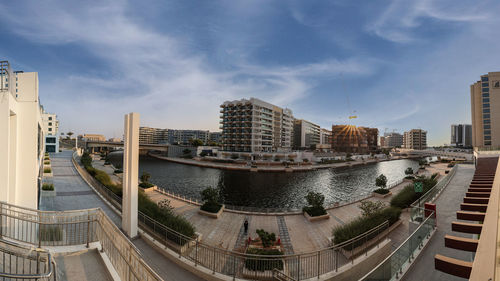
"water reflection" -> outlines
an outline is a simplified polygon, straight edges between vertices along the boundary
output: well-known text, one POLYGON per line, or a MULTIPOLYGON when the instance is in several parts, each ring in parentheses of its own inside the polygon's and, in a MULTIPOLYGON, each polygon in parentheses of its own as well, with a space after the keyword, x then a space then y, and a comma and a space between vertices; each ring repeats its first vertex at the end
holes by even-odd
MULTIPOLYGON (((229 171, 178 164, 141 155, 139 169, 140 173, 147 171, 152 175, 151 182, 168 190, 190 197, 199 199, 200 191, 209 186, 216 186, 220 188, 223 199, 226 204, 241 206, 276 208, 301 208, 305 203, 305 195, 310 191, 315 191, 323 193, 327 204, 367 195, 375 188, 375 178, 382 173, 387 176, 389 184, 404 177, 404 171, 408 166, 418 170, 418 162, 413 160, 395 160, 351 168, 326 169, 307 172, 281 173, 257 173, 237 171, 229 171)), ((121 162, 122 155, 113 153, 112 159, 113 163, 121 162)))

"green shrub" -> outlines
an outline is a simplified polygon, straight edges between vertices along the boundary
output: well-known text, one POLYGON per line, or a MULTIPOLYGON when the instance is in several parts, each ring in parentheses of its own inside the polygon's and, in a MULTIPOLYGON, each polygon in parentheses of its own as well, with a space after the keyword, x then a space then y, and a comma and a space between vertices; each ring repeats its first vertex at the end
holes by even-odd
POLYGON ((49 160, 51 159, 47 156, 45 156, 44 159, 44 161, 49 160))
POLYGON ((81 163, 84 167, 91 166, 92 162, 92 158, 88 152, 84 152, 81 157, 80 161, 81 163))
POLYGON ((275 233, 270 233, 266 231, 263 229, 257 229, 256 232, 258 235, 262 243, 263 248, 267 248, 273 245, 276 241, 276 237, 275 233))
POLYGON ((388 189, 384 188, 378 188, 380 189, 373 190, 373 192, 384 195, 390 192, 388 189))
POLYGON ((430 177, 429 178, 423 177, 419 177, 414 180, 414 182, 423 182, 423 192, 417 194, 414 190, 414 184, 410 184, 406 186, 397 194, 391 199, 391 206, 400 208, 402 209, 407 208, 414 202, 418 200, 420 196, 421 196, 427 192, 436 185, 437 181, 435 177, 434 178, 430 177))
POLYGON ((261 257, 267 255, 271 256, 284 255, 281 251, 277 249, 266 249, 252 248, 248 248, 245 254, 256 255, 262 256, 254 259, 252 258, 247 258, 245 261, 245 266, 248 270, 259 271, 271 270, 275 269, 279 270, 283 270, 284 266, 283 265, 283 260, 270 257, 271 258, 261 257))
POLYGON ((411 175, 414 174, 413 168, 412 167, 408 167, 405 171, 406 176, 407 175, 411 175))
POLYGON ((382 201, 373 201, 365 200, 367 201, 362 201, 359 206, 359 207, 362 211, 362 216, 367 217, 373 215, 373 214, 378 212, 385 208, 385 203, 382 201))
MULTIPOLYGON (((389 207, 372 214, 373 215, 368 216, 363 216, 356 219, 347 224, 336 227, 333 231, 334 239, 334 243, 338 244, 348 240, 364 233, 378 226, 388 220, 390 225, 394 224, 399 218, 401 213, 401 209, 392 207, 389 207)), ((354 243, 354 247, 360 246, 364 241, 364 239, 358 243, 354 243)), ((376 232, 367 238, 369 239, 374 238, 377 234, 376 232)), ((351 246, 348 247, 350 250, 351 246)))
POLYGON ((140 177, 141 182, 144 183, 149 183, 150 177, 151 179, 151 174, 147 173, 148 172, 143 172, 141 176, 140 177))
POLYGON ((324 207, 324 203, 325 197, 321 193, 315 192, 310 192, 306 195, 306 199, 307 201, 309 206, 307 206, 303 207, 303 212, 307 212, 310 216, 319 216, 324 215, 327 213, 324 207))
POLYGON ((46 173, 51 173, 52 172, 51 168, 44 168, 43 172, 46 173))
POLYGON ((154 184, 146 182, 142 182, 138 185, 142 188, 149 188, 154 186, 154 184))
POLYGON ((42 190, 49 191, 53 191, 54 189, 54 185, 52 184, 44 183, 42 186, 42 190))
POLYGON ((217 213, 220 209, 222 206, 221 204, 214 202, 216 203, 205 202, 200 208, 201 210, 212 213, 217 213))

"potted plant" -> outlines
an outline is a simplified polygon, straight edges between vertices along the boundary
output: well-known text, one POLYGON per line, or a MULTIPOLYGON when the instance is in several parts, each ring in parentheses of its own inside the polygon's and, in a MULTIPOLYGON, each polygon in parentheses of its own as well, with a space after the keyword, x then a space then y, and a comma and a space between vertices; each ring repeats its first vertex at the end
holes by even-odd
POLYGON ((52 177, 53 175, 53 173, 50 167, 47 167, 43 168, 43 176, 46 177, 52 177))
POLYGON ((252 279, 257 278, 260 280, 266 280, 265 278, 272 275, 272 271, 275 270, 284 271, 285 269, 283 259, 279 257, 283 255, 282 245, 279 240, 277 241, 275 233, 270 233, 262 229, 257 229, 256 231, 258 238, 253 240, 249 239, 245 253, 247 254, 244 265, 243 272, 243 277, 252 279))
POLYGON ((41 197, 54 197, 56 196, 56 192, 52 183, 44 183, 42 184, 41 197))
POLYGON ((204 202, 199 211, 200 214, 208 216, 214 218, 218 218, 222 213, 224 209, 224 205, 219 203, 220 198, 218 189, 214 188, 208 187, 201 192, 202 201, 204 202))
POLYGON ((383 198, 387 197, 393 194, 392 193, 392 192, 386 188, 387 184, 387 178, 384 174, 380 174, 376 179, 375 185, 379 188, 373 191, 372 195, 376 197, 383 198))
POLYGON ((328 219, 331 217, 330 216, 326 211, 324 207, 324 202, 325 198, 323 194, 316 192, 309 192, 305 197, 308 203, 308 206, 304 207, 303 208, 303 212, 305 217, 310 221, 315 221, 324 219, 328 219))
POLYGON ((148 192, 154 190, 156 187, 157 186, 149 182, 151 176, 149 173, 145 172, 144 171, 140 177, 141 184, 140 182, 139 186, 146 192, 148 192))

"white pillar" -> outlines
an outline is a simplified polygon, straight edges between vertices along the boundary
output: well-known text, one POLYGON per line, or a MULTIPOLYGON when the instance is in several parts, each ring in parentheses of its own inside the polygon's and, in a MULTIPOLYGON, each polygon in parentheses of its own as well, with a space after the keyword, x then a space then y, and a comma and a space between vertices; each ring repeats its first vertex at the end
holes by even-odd
POLYGON ((139 123, 140 115, 137 113, 130 113, 125 115, 124 138, 123 169, 123 190, 122 213, 122 227, 126 234, 131 238, 137 237, 138 221, 138 186, 139 134, 139 123))

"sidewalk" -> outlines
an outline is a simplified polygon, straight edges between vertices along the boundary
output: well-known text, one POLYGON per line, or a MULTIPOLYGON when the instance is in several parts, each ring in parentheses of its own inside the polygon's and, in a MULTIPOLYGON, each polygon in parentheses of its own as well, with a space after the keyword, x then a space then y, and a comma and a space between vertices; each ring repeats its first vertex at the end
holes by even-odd
MULTIPOLYGON (((57 196, 53 198, 53 208, 47 209, 51 205, 48 198, 41 198, 40 210, 59 210, 57 211, 93 208, 99 207, 105 212, 118 227, 121 227, 121 217, 111 210, 108 206, 87 184, 80 176, 73 166, 71 161, 72 157, 72 151, 64 151, 57 154, 51 154, 52 169, 54 174, 53 181, 57 196)), ((174 263, 152 248, 140 238, 132 241, 141 253, 145 261, 165 280, 171 281, 184 280, 203 280, 193 274, 179 267, 174 263)))

